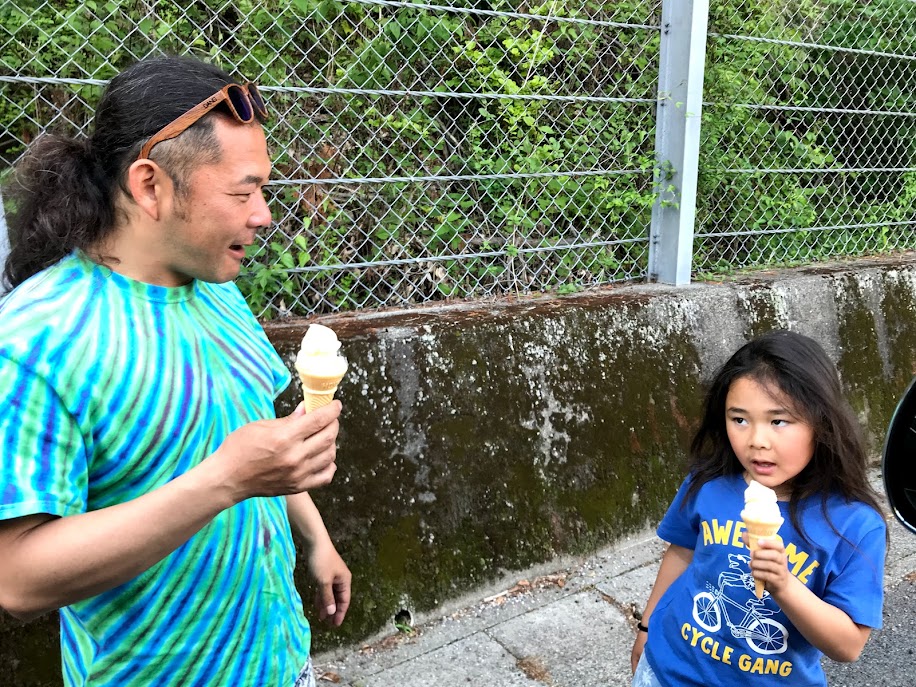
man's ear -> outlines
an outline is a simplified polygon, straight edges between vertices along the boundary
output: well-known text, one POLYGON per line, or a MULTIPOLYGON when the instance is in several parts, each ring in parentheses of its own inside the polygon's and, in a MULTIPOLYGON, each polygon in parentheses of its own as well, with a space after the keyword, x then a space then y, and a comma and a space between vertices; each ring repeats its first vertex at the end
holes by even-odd
POLYGON ((174 187, 169 176, 154 162, 148 159, 135 160, 129 168, 127 174, 127 185, 131 198, 141 211, 154 220, 159 220, 165 207, 173 202, 174 187))

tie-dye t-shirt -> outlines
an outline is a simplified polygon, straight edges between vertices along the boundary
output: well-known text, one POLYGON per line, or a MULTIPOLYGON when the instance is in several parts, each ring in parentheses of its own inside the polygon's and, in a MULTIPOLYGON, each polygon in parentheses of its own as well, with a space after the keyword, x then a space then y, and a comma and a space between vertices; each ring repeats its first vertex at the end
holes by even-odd
MULTIPOLYGON (((24 283, 0 302, 0 520, 38 513, 69 516, 125 502, 156 489, 192 468, 213 452, 230 432, 253 420, 274 417, 273 401, 291 377, 234 285, 197 282, 170 289, 133 281, 98 265, 77 251, 24 283)), ((251 498, 223 512, 176 551, 134 579, 100 595, 61 609, 61 644, 65 685, 233 685, 291 685, 308 657, 310 633, 292 577, 295 553, 283 498, 251 498)))

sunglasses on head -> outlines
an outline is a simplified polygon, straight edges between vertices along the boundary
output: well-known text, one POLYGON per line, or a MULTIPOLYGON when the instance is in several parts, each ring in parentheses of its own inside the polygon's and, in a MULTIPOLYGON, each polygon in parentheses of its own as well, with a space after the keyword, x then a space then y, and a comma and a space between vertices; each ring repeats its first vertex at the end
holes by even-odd
POLYGON ((163 141, 177 137, 221 103, 226 103, 230 112, 237 121, 244 124, 252 122, 256 116, 261 121, 267 120, 266 106, 255 84, 250 82, 245 85, 230 83, 168 124, 149 139, 143 146, 137 159, 146 159, 155 145, 163 141))

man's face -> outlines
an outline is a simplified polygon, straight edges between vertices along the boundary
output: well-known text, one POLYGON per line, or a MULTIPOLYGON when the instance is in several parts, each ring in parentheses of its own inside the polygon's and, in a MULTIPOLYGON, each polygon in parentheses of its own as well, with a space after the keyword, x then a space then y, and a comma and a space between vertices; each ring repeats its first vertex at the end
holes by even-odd
POLYGON ((185 194, 174 197, 174 203, 162 214, 161 255, 165 285, 176 286, 196 279, 216 283, 230 281, 238 275, 246 247, 254 242, 258 229, 270 225, 271 215, 263 195, 262 186, 267 182, 271 168, 264 132, 259 125, 242 125, 223 118, 216 118, 214 125, 222 153, 219 163, 197 166, 187 178, 185 194))

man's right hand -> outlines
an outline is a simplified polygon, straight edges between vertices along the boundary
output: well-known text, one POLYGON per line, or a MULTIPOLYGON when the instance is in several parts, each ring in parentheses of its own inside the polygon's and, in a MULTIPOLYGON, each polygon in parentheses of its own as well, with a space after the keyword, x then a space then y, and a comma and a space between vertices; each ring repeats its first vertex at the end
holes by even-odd
POLYGON ((235 502, 256 496, 278 496, 298 493, 329 484, 336 470, 336 444, 339 428, 340 402, 335 400, 328 405, 306 414, 302 403, 289 417, 252 422, 231 433, 217 450, 205 462, 213 461, 213 467, 219 468, 235 502))

